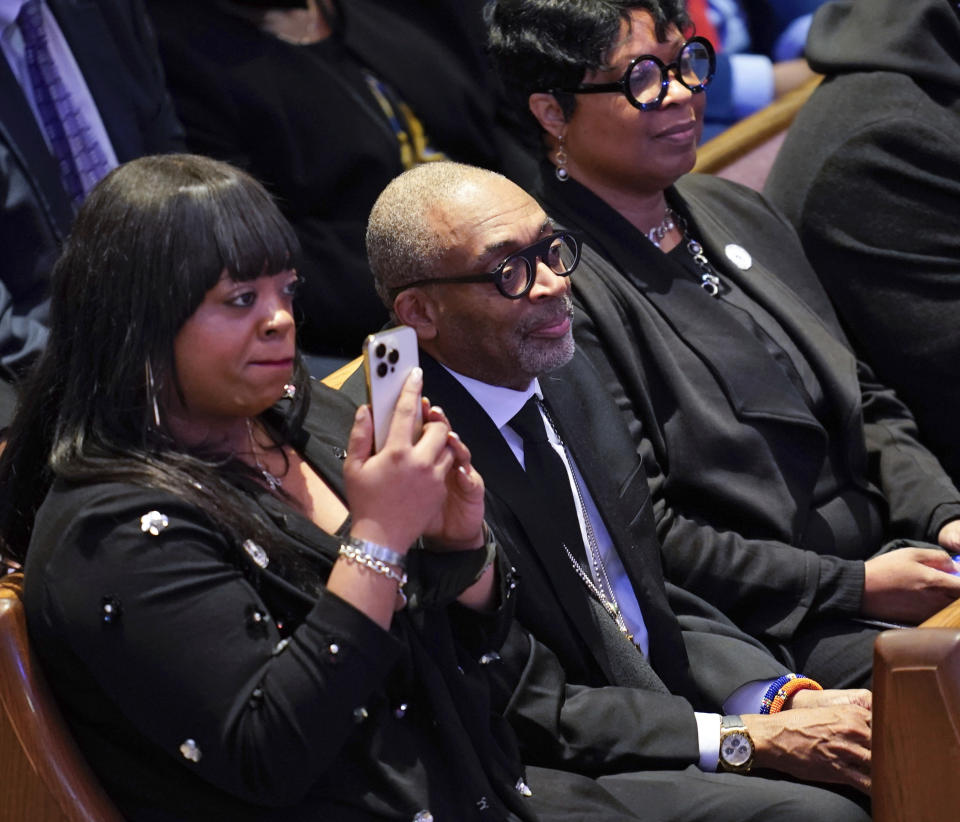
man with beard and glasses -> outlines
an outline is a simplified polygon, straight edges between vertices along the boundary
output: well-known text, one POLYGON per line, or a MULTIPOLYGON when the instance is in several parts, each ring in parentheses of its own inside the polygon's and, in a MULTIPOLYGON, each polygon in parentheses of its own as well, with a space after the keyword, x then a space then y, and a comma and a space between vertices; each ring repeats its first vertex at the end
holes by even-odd
MULTIPOLYGON (((863 690, 820 690, 816 683, 790 672, 707 603, 663 582, 646 478, 618 409, 598 387, 591 365, 574 351, 569 276, 580 260, 577 238, 555 229, 537 202, 500 174, 443 161, 408 171, 389 184, 375 204, 367 228, 367 249, 377 288, 394 318, 417 331, 426 393, 444 408, 486 479, 486 517, 519 574, 517 613, 523 626, 555 653, 556 659, 531 646, 526 656, 508 648, 484 661, 491 676, 520 681, 505 712, 520 740, 525 761, 535 764, 565 759, 585 763, 637 796, 652 819, 700 820, 765 818, 771 812, 837 818, 864 818, 856 801, 816 787, 745 775, 752 766, 786 773, 802 781, 841 783, 848 792, 869 790, 870 694, 863 690), (609 776, 611 764, 625 761, 640 772, 609 776), (599 729, 616 716, 617 734, 605 738, 599 729), (565 681, 579 687, 574 698, 562 688, 565 681)), ((355 373, 344 387, 353 397, 364 398, 364 376, 355 373)))

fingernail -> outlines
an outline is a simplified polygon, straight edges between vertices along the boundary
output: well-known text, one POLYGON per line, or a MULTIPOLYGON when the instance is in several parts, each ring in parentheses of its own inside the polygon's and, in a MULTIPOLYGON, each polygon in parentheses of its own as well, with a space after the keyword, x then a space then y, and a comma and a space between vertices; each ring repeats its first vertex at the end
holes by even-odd
POLYGON ((444 412, 441 406, 432 406, 433 411, 437 412, 435 413, 443 414, 444 412))
POLYGON ((467 470, 465 466, 461 465, 457 467, 457 469, 460 473, 466 477, 470 476, 467 470))
POLYGON ((422 368, 418 367, 414 367, 411 371, 411 377, 415 383, 419 385, 422 381, 423 375, 422 368))
POLYGON ((448 437, 455 439, 459 441, 461 439, 457 433, 452 430, 448 432, 448 437))
POLYGON ((360 405, 357 410, 355 416, 355 420, 359 421, 365 418, 367 413, 367 405, 360 405))

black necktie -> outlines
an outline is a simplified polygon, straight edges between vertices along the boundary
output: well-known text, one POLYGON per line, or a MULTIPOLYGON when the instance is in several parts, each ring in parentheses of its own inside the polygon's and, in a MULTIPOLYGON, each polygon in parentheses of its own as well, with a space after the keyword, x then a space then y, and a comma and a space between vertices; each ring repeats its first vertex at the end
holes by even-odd
POLYGON ((555 525, 559 540, 564 544, 583 567, 588 568, 582 534, 566 467, 563 460, 549 442, 543 419, 539 410, 536 396, 532 396, 518 413, 510 420, 510 426, 523 438, 525 471, 530 482, 535 499, 541 508, 542 516, 551 520, 555 525))

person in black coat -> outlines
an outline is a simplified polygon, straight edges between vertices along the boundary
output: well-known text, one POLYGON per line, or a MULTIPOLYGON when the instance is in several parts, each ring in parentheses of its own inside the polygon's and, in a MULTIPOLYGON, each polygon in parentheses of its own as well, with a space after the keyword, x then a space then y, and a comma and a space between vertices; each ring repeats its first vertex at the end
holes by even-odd
POLYGON ((852 618, 919 621, 960 596, 960 584, 947 551, 960 547, 960 493, 920 441, 910 412, 854 357, 793 229, 762 197, 731 182, 686 174, 694 163, 710 61, 701 45, 684 43, 682 9, 667 0, 582 5, 566 0, 498 0, 493 7, 491 37, 494 56, 523 121, 543 138, 546 156, 541 194, 546 212, 569 230, 579 230, 587 249, 572 287, 579 306, 576 340, 596 365, 639 441, 650 482, 667 579, 707 599, 779 653, 788 664, 835 686, 860 681, 872 664, 872 634, 852 618), (685 73, 657 69, 680 59, 685 73))
POLYGON ((954 317, 960 294, 960 223, 956 205, 960 196, 960 148, 955 137, 960 127, 960 8, 950 0, 916 0, 906 4, 882 0, 831 3, 816 16, 807 48, 811 64, 827 77, 798 115, 780 151, 764 192, 784 212, 797 230, 805 252, 834 303, 855 348, 916 415, 920 434, 956 482, 960 480, 960 440, 954 420, 960 404, 960 334, 954 317))
POLYGON ((401 2, 378 0, 279 2, 275 0, 199 3, 189 0, 147 0, 157 31, 169 85, 191 149, 239 165, 266 184, 297 231, 304 252, 300 270, 304 282, 298 297, 301 347, 312 354, 351 358, 357 354, 364 336, 386 319, 375 292, 363 248, 363 229, 372 203, 387 182, 410 165, 444 156, 521 175, 535 165, 497 120, 493 82, 477 51, 474 16, 443 0, 432 32, 416 24, 423 9, 412 20, 401 2))
MULTIPOLYGON (((0 247, 3 251, 0 278, 5 292, 0 294, 0 378, 14 383, 36 358, 44 345, 50 272, 71 223, 76 207, 64 187, 58 165, 30 103, 32 94, 22 58, 22 39, 16 19, 23 2, 6 0, 0 7, 0 33, 6 46, 0 52, 0 247)), ((183 134, 166 91, 155 40, 142 1, 98 0, 45 0, 45 6, 63 37, 68 59, 71 54, 118 163, 147 154, 177 150, 183 148, 183 134)), ((0 389, 7 394, 11 387, 4 385, 0 389)))

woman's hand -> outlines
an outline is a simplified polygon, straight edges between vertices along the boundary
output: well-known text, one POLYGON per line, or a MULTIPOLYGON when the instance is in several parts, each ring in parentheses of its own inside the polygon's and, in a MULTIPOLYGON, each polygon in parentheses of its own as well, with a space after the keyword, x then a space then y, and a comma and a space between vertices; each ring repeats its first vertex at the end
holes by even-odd
MULTIPOLYGON (((458 453, 462 464, 462 452, 451 446, 449 425, 442 414, 427 414, 419 437, 415 442, 418 412, 421 403, 422 371, 417 367, 405 381, 394 411, 385 445, 379 453, 373 453, 373 422, 367 405, 358 409, 349 440, 344 472, 347 499, 353 520, 351 532, 354 536, 384 545, 402 553, 429 528, 437 529, 437 523, 443 523, 451 481, 450 474, 462 474, 454 469, 458 453)), ((459 494, 472 493, 455 482, 459 494)), ((480 494, 482 510, 482 483, 480 494)))
POLYGON ((865 562, 865 578, 861 612, 869 617, 915 623, 921 622, 960 597, 960 577, 952 575, 956 568, 949 555, 938 549, 907 547, 873 557, 865 562))
MULTIPOLYGON (((453 456, 453 466, 447 477, 447 497, 442 510, 423 532, 432 550, 459 550, 477 548, 484 543, 482 528, 484 509, 484 484, 480 475, 472 465, 470 451, 454 431, 450 430, 447 436, 447 446, 453 456)), ((441 408, 430 406, 424 401, 424 420, 442 422, 449 428, 449 423, 441 408)))

